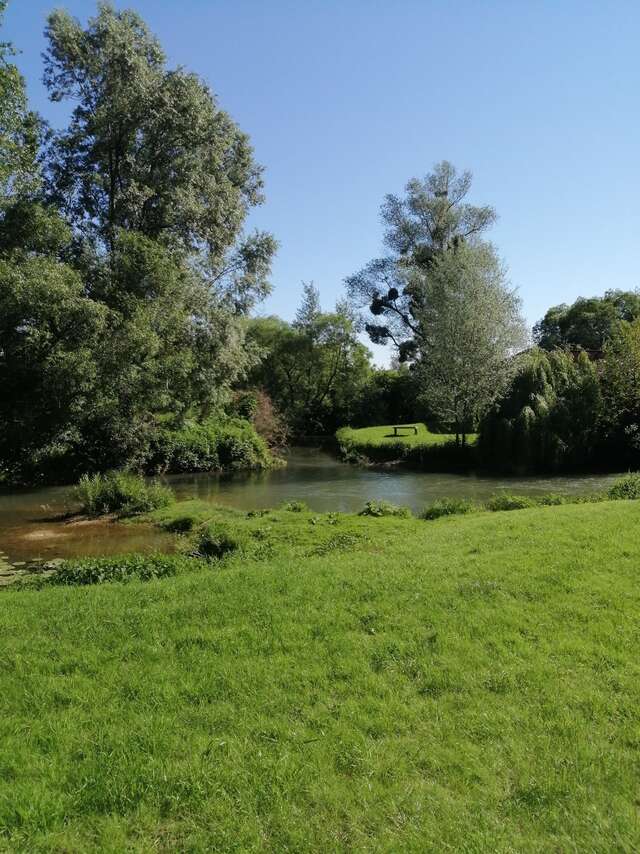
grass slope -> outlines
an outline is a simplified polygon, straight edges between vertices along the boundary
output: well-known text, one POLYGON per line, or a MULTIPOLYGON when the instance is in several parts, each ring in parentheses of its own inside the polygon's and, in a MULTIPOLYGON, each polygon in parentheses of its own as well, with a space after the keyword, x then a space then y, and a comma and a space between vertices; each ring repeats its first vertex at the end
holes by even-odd
POLYGON ((435 521, 280 513, 247 521, 258 529, 277 531, 277 548, 154 582, 6 592, 0 611, 0 850, 15 851, 501 851, 632 851, 640 846, 637 799, 640 685, 638 665, 640 502, 614 502, 445 518, 435 521))

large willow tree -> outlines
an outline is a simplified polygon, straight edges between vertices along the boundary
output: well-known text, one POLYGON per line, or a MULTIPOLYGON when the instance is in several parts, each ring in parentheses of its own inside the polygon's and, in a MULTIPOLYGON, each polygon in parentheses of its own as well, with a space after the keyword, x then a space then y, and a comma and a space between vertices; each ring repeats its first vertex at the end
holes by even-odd
MULTIPOLYGON (((267 233, 244 234, 243 227, 250 208, 262 201, 262 173, 246 136, 218 105, 207 85, 194 74, 168 67, 161 46, 137 14, 102 3, 86 26, 60 10, 48 17, 44 77, 51 99, 73 104, 68 125, 51 134, 42 152, 44 187, 17 194, 19 165, 34 149, 24 92, 4 84, 0 92, 0 148, 17 152, 11 175, 0 174, 5 189, 0 229, 0 466, 17 477, 45 468, 45 460, 60 460, 56 475, 72 476, 72 467, 96 469, 143 460, 154 431, 169 424, 207 417, 224 406, 230 387, 253 365, 252 349, 245 344, 242 316, 269 291, 268 275, 276 241, 267 233)), ((9 84, 18 80, 11 70, 9 84)))

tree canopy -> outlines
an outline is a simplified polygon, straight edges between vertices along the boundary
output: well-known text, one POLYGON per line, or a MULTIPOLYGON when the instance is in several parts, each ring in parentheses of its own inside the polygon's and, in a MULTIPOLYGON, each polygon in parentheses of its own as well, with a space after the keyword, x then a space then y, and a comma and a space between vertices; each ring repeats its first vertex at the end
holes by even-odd
POLYGON ((607 290, 603 297, 579 298, 571 305, 563 304, 550 308, 539 322, 535 324, 533 331, 534 339, 542 349, 551 350, 557 347, 564 347, 575 350, 583 349, 596 358, 600 358, 607 343, 615 333, 620 321, 631 321, 640 316, 640 291, 607 290))
POLYGON ((451 163, 442 160, 424 179, 412 179, 406 185, 404 198, 388 194, 380 211, 385 230, 384 242, 392 254, 373 260, 357 273, 347 278, 345 282, 349 299, 362 318, 367 331, 373 343, 394 345, 401 361, 411 361, 416 355, 420 323, 419 316, 424 307, 424 276, 415 276, 416 271, 425 273, 438 257, 465 241, 473 245, 496 218, 496 212, 490 206, 475 206, 466 201, 471 188, 472 178, 470 171, 459 174, 451 163))

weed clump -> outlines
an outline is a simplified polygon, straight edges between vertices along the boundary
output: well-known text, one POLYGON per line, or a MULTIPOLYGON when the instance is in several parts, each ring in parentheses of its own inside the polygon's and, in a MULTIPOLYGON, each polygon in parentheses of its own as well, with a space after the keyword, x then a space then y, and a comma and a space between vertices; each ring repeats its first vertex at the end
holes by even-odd
POLYGON ((308 512, 310 509, 307 504, 303 501, 299 500, 293 500, 283 504, 280 509, 284 511, 300 513, 301 512, 308 512))
POLYGON ((80 503, 83 511, 89 515, 96 516, 113 513, 123 517, 146 513, 169 505, 175 500, 172 491, 156 481, 148 482, 141 476, 127 471, 113 471, 103 474, 83 475, 75 489, 75 497, 80 503))
POLYGON ((215 523, 208 523, 200 528, 193 543, 192 555, 209 560, 215 560, 220 559, 231 553, 243 549, 246 545, 246 539, 239 531, 226 525, 215 523))
POLYGON ((364 508, 357 514, 361 516, 382 517, 389 517, 410 518, 412 514, 409 508, 396 505, 386 501, 383 500, 379 501, 371 501, 367 502, 364 508))
POLYGON ((627 500, 640 499, 640 472, 631 472, 626 475, 618 479, 610 488, 607 493, 609 500, 627 500))
POLYGON ((518 510, 531 508, 536 506, 537 502, 534 498, 527 496, 517 495, 506 493, 498 493, 491 497, 486 504, 486 509, 493 512, 504 511, 518 510))
POLYGON ((135 580, 146 581, 176 575, 180 572, 193 568, 195 562, 184 556, 172 554, 143 554, 136 553, 105 557, 96 557, 68 560, 62 562, 55 573, 46 578, 37 580, 37 586, 80 586, 114 582, 124 583, 135 580))
POLYGON ((425 507, 420 517, 425 520, 433 520, 445 516, 466 514, 474 511, 479 508, 470 500, 461 498, 445 498, 438 499, 425 507))

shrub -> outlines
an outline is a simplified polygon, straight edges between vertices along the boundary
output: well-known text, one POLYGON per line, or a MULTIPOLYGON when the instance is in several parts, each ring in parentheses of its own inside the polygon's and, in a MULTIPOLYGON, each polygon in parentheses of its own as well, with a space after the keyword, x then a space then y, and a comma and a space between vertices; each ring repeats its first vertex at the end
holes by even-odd
POLYGON ((515 495, 507 493, 498 493, 492 496, 486 504, 486 508, 491 511, 505 511, 525 509, 535 507, 537 503, 534 498, 527 496, 515 495))
POLYGON ((171 533, 175 533, 182 534, 191 532, 193 529, 196 521, 194 516, 189 515, 185 515, 177 516, 167 520, 163 520, 158 523, 161 528, 171 533))
POLYGON ((200 528, 193 544, 193 556, 209 559, 219 559, 230 553, 243 548, 246 543, 245 538, 236 530, 217 523, 208 523, 200 528))
POLYGON ((129 516, 147 512, 170 505, 174 499, 172 491, 168 488, 155 481, 150 483, 139 475, 124 471, 114 471, 103 474, 87 475, 82 476, 75 490, 75 497, 81 504, 83 512, 93 516, 116 512, 120 516, 129 516))
POLYGON ((196 562, 184 556, 167 554, 126 554, 116 556, 75 559, 63 561, 59 566, 55 574, 38 581, 38 586, 61 585, 76 586, 114 582, 127 582, 133 580, 145 581, 175 575, 182 571, 193 568, 196 562))
POLYGON ((303 501, 297 500, 293 500, 283 504, 280 509, 284 511, 293 512, 308 512, 310 509, 307 504, 303 501))
POLYGON ((557 506, 569 503, 576 503, 575 500, 557 493, 550 493, 537 497, 536 503, 542 506, 557 506))
POLYGON ((640 472, 631 472, 626 475, 616 480, 607 493, 610 500, 630 499, 640 499, 640 472))
POLYGON ((458 498, 445 498, 436 500, 426 507, 420 517, 426 520, 433 520, 444 516, 464 514, 474 511, 478 509, 474 503, 468 499, 458 498))
POLYGON ((369 501, 358 515, 362 516, 383 517, 390 516, 404 518, 408 518, 412 516, 410 508, 395 505, 382 499, 381 501, 369 501))
POLYGON ((145 466, 148 470, 168 472, 187 472, 269 468, 276 464, 264 439, 258 435, 249 422, 239 418, 216 421, 212 419, 203 423, 189 422, 179 429, 164 428, 153 438, 145 466))

